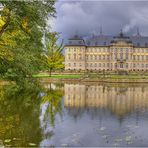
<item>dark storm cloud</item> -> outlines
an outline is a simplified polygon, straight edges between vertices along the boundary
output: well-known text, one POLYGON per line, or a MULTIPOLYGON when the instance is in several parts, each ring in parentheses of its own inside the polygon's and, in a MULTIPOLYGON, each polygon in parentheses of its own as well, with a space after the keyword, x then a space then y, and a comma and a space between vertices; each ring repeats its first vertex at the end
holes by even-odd
POLYGON ((101 26, 104 34, 114 35, 118 33, 121 29, 128 34, 135 34, 136 32, 136 28, 139 27, 140 32, 144 35, 148 35, 148 2, 144 1, 143 2, 131 1, 132 2, 126 1, 122 2, 118 1, 95 1, 81 0, 79 1, 61 1, 57 2, 56 6, 57 10, 57 17, 54 22, 53 29, 61 33, 63 37, 68 37, 76 33, 76 31, 77 31, 79 35, 83 35, 84 36, 92 34, 98 34, 101 26))

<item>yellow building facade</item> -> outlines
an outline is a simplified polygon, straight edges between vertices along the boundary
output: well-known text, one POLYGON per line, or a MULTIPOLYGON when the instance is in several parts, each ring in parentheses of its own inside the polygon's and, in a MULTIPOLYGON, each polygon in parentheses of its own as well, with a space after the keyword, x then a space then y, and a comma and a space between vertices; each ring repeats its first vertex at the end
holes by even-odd
POLYGON ((110 71, 147 71, 148 69, 148 37, 144 37, 139 35, 140 34, 133 36, 125 36, 122 32, 117 36, 106 36, 104 35, 94 36, 84 40, 84 39, 78 36, 77 35, 72 38, 71 37, 65 45, 65 70, 86 71, 103 71, 101 70, 110 71))
POLYGON ((123 116, 127 114, 137 110, 137 109, 142 110, 144 111, 148 109, 148 87, 143 85, 136 86, 132 86, 126 85, 128 86, 123 85, 119 87, 120 86, 111 86, 95 85, 75 84, 65 84, 64 87, 65 93, 64 102, 64 106, 67 108, 78 108, 76 109, 85 108, 94 108, 105 109, 117 115, 118 116, 123 116))

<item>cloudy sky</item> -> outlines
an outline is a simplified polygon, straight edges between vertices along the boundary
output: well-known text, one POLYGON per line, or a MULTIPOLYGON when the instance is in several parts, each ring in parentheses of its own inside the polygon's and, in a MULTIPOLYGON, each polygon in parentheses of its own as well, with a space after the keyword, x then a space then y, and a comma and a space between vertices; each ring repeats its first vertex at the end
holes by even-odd
POLYGON ((60 0, 56 3, 57 17, 53 22, 52 25, 53 30, 60 32, 63 38, 66 38, 71 36, 77 32, 78 34, 82 36, 86 36, 94 34, 99 34, 101 26, 102 26, 103 34, 111 35, 115 35, 118 34, 121 29, 126 33, 129 34, 135 34, 138 27, 142 35, 148 35, 148 1, 109 1, 89 0, 60 0))

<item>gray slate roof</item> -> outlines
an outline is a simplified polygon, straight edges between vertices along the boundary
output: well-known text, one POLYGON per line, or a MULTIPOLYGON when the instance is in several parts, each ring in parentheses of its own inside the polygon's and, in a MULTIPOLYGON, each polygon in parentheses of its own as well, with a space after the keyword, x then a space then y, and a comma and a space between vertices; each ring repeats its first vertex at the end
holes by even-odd
POLYGON ((72 38, 68 39, 65 44, 67 46, 108 46, 113 42, 114 42, 118 40, 124 40, 128 42, 130 42, 136 47, 148 47, 148 37, 142 36, 125 36, 122 34, 117 35, 119 36, 114 36, 104 35, 94 36, 88 37, 85 39, 84 39, 81 37, 77 36, 77 35, 72 38))

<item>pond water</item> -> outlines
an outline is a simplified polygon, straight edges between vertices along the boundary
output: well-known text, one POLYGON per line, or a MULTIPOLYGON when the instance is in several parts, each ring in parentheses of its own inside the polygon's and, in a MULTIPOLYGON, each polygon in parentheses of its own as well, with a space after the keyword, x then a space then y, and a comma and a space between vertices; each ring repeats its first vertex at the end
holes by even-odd
POLYGON ((148 85, 144 84, 110 84, 88 83, 79 83, 72 84, 71 82, 63 84, 51 84, 47 82, 43 84, 47 91, 40 90, 36 90, 32 88, 20 89, 9 88, 1 86, 0 89, 0 145, 11 146, 22 146, 26 147, 31 146, 37 146, 41 147, 50 146, 81 146, 79 147, 88 146, 101 146, 99 147, 107 146, 120 146, 137 147, 148 146, 148 85))

